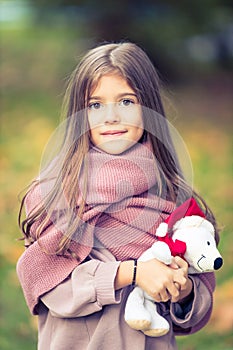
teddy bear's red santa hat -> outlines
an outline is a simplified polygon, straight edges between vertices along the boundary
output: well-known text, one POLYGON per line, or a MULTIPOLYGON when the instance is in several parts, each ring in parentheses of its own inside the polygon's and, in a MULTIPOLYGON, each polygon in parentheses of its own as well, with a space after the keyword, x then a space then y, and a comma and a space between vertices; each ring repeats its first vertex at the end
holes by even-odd
POLYGON ((194 215, 199 216, 205 218, 205 215, 199 206, 194 198, 190 198, 172 212, 163 223, 160 224, 156 231, 156 235, 159 240, 165 242, 169 247, 173 256, 179 255, 183 256, 186 250, 186 244, 180 240, 173 241, 171 237, 172 230, 175 223, 185 217, 194 215))
POLYGON ((181 205, 174 210, 171 214, 165 221, 166 224, 167 222, 168 228, 168 232, 170 232, 170 231, 177 221, 187 216, 191 216, 196 215, 205 218, 205 215, 199 206, 194 198, 192 197, 193 198, 189 199, 186 201, 181 205))

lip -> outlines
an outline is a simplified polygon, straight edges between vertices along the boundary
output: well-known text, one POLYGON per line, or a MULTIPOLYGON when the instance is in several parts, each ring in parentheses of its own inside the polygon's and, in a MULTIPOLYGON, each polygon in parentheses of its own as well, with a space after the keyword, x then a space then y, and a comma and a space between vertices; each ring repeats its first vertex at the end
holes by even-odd
POLYGON ((124 134, 128 131, 126 130, 107 130, 109 131, 102 132, 101 135, 106 136, 119 136, 124 134))

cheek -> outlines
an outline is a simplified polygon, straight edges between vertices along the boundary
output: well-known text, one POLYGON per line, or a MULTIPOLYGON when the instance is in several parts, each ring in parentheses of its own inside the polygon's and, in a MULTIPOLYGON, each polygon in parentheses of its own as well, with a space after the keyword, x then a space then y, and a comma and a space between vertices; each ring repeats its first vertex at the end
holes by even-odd
POLYGON ((97 123, 96 122, 96 118, 95 118, 90 114, 92 113, 88 113, 88 120, 89 128, 91 129, 95 127, 97 123))
POLYGON ((139 139, 142 135, 144 130, 144 125, 141 113, 139 113, 135 116, 134 121, 134 125, 136 133, 138 136, 139 139))
POLYGON ((132 126, 132 127, 144 129, 144 125, 142 115, 141 108, 133 108, 130 110, 125 110, 121 115, 122 118, 121 119, 124 123, 132 126))
POLYGON ((136 112, 133 117, 133 121, 135 126, 141 129, 145 128, 144 127, 143 119, 142 114, 141 108, 137 108, 136 112))
POLYGON ((98 138, 97 133, 95 128, 91 128, 90 126, 90 130, 89 133, 91 141, 95 144, 98 140, 98 138))
POLYGON ((139 111, 136 115, 135 113, 131 120, 132 126, 132 139, 135 141, 139 141, 143 134, 144 130, 144 126, 142 116, 140 112, 139 111))
POLYGON ((89 111, 87 115, 89 125, 90 129, 97 127, 103 124, 104 122, 104 112, 102 111, 89 111))
POLYGON ((134 141, 139 141, 141 138, 143 134, 143 130, 144 131, 142 126, 135 128, 134 137, 134 141))

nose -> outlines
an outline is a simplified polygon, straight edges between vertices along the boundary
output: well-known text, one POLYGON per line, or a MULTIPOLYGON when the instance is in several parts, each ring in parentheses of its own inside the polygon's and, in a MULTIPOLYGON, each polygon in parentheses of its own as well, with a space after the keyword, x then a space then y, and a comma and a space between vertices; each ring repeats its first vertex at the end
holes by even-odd
POLYGON ((215 259, 214 264, 214 270, 218 270, 223 264, 223 259, 220 257, 219 257, 215 259))
POLYGON ((118 114, 117 109, 114 103, 110 103, 106 105, 105 116, 105 124, 115 124, 119 123, 120 119, 119 112, 118 114))

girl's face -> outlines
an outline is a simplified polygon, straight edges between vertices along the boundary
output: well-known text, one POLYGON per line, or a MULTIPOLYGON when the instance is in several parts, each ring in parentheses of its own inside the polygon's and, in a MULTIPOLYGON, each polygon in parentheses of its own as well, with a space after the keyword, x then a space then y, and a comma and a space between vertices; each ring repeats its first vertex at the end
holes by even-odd
POLYGON ((98 84, 92 92, 88 102, 88 118, 90 130, 90 137, 93 144, 105 152, 111 154, 119 154, 127 150, 141 139, 143 132, 143 128, 142 111, 135 93, 124 78, 116 74, 109 74, 103 76, 99 79, 98 84))

